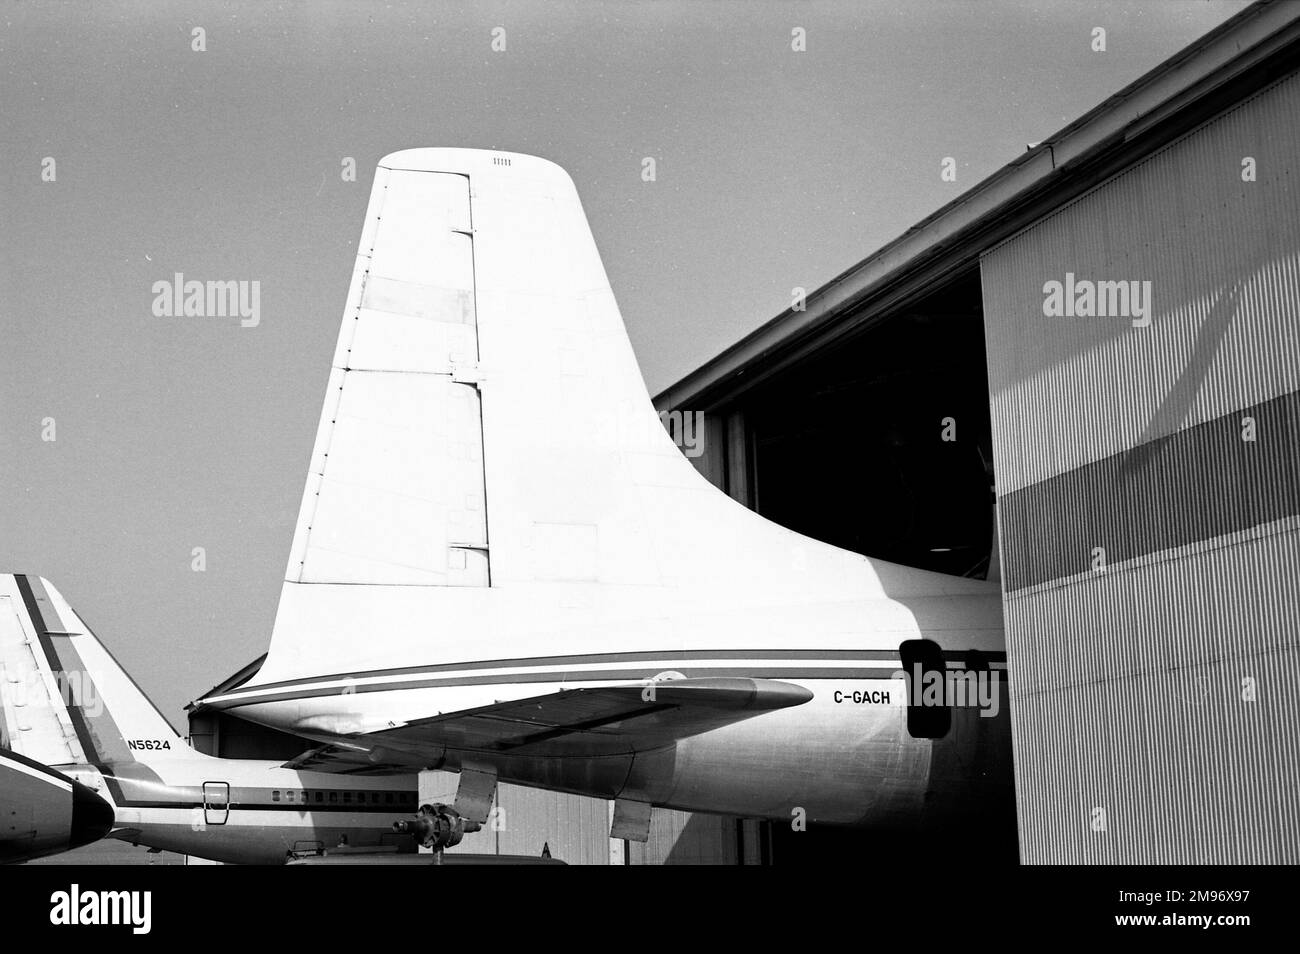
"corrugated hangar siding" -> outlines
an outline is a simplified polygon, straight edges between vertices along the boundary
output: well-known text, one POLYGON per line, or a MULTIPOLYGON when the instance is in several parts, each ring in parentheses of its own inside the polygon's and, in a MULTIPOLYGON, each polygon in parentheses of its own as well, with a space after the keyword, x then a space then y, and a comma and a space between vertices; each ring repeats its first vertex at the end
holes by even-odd
POLYGON ((652 814, 649 838, 645 844, 631 842, 627 844, 629 864, 686 865, 759 864, 760 860, 758 822, 723 816, 656 809, 652 814))
MULTIPOLYGON (((553 857, 577 865, 629 864, 634 865, 760 863, 757 823, 720 816, 653 809, 648 843, 613 841, 608 837, 612 804, 605 800, 503 783, 498 785, 493 817, 483 829, 466 835, 452 853, 540 855, 545 847, 553 857), (743 834, 736 829, 743 823, 743 834)), ((450 772, 431 771, 422 774, 419 795, 422 803, 453 803, 460 776, 450 772)))
MULTIPOLYGON (((455 853, 500 854, 540 856, 545 848, 552 856, 571 864, 609 864, 611 860, 609 831, 608 801, 502 783, 498 787, 492 816, 484 829, 466 835, 459 845, 448 850, 455 853)), ((450 772, 425 772, 420 779, 420 798, 422 803, 453 803, 460 776, 450 772)))
POLYGON ((1029 863, 1300 862, 1300 648, 1300 77, 1293 73, 984 254, 981 263, 1010 669, 1015 679, 1013 718, 1021 855, 1029 863), (1151 281, 1151 322, 1138 328, 1130 317, 1046 317, 1045 282, 1068 280, 1151 281), (1243 181, 1243 161, 1255 162, 1256 181, 1243 181))

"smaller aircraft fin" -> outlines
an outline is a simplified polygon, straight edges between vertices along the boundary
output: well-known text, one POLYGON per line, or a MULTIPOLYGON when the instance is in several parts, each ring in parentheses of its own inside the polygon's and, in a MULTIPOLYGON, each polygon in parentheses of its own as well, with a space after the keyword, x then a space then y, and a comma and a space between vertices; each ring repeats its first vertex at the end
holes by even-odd
MULTIPOLYGON (((25 753, 51 765, 87 762, 94 764, 130 761, 148 762, 196 755, 136 683, 48 580, 23 574, 0 574, 0 605, 1 615, 16 614, 18 626, 15 630, 26 642, 33 671, 45 686, 54 687, 38 700, 27 699, 26 710, 38 701, 55 723, 64 727, 66 737, 64 746, 44 745, 42 754, 25 753)), ((34 726, 41 713, 28 712, 14 720, 34 726)), ((5 683, 5 695, 10 695, 9 683, 5 683)))

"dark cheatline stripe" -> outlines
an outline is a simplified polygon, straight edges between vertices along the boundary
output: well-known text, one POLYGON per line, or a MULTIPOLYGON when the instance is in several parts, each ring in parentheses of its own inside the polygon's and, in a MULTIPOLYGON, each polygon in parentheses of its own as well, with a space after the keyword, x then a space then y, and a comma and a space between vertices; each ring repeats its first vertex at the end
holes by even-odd
MULTIPOLYGON (((250 811, 294 812, 302 814, 346 813, 353 814, 373 814, 387 817, 411 815, 417 812, 416 804, 397 806, 340 804, 264 803, 232 802, 228 804, 231 813, 250 811)), ((188 800, 155 800, 151 801, 126 799, 118 806, 142 809, 192 810, 205 808, 205 802, 188 800)), ((129 828, 133 825, 124 825, 129 828)))
MULTIPOLYGON (((533 683, 565 683, 645 680, 656 674, 651 669, 638 670, 549 672, 444 678, 414 679, 398 683, 368 683, 349 685, 346 690, 351 694, 476 685, 509 685, 533 683)), ((688 678, 732 677, 778 679, 891 679, 899 670, 898 666, 868 669, 767 669, 759 668, 735 669, 679 667, 678 671, 688 678)), ((287 689, 258 696, 248 695, 254 692, 279 687, 255 686, 229 693, 230 698, 208 703, 214 707, 221 709, 309 698, 339 696, 341 687, 287 689)), ((305 681, 312 683, 327 681, 329 676, 305 681)))
MULTIPOLYGON (((330 681, 413 675, 433 675, 438 673, 539 666, 549 667, 546 673, 532 679, 527 675, 454 678, 435 685, 488 684, 504 681, 511 682, 556 681, 552 677, 560 666, 619 662, 677 666, 686 659, 796 660, 838 660, 895 663, 900 659, 898 650, 825 650, 803 649, 777 650, 728 650, 686 650, 524 657, 509 659, 481 660, 442 664, 325 674, 251 686, 240 686, 213 695, 230 696, 266 689, 284 689, 330 681)), ((964 662, 972 656, 970 650, 950 650, 943 653, 945 660, 964 662)), ((979 655, 989 662, 1006 662, 1006 652, 980 651, 979 655)), ((758 675, 756 670, 732 670, 710 669, 709 674, 758 675)), ((619 674, 634 673, 633 678, 645 678, 644 670, 619 670, 619 674)), ((768 668, 763 673, 790 672, 768 668)), ((697 667, 696 674, 705 672, 697 667)))
MULTIPOLYGON (((296 780, 294 784, 259 786, 232 785, 229 791, 229 805, 232 811, 252 811, 384 814, 388 815, 414 813, 419 803, 417 788, 377 790, 366 788, 338 788, 296 780), (313 797, 305 802, 299 798, 275 800, 274 793, 300 792, 309 791, 313 797), (373 794, 394 796, 393 802, 380 802, 369 798, 373 794), (313 798, 317 793, 333 799, 319 802, 313 798), (365 801, 356 801, 359 795, 367 796, 365 801)), ((150 809, 192 809, 205 807, 202 788, 194 785, 165 785, 156 780, 147 780, 128 776, 114 777, 122 796, 119 806, 150 809)))
POLYGON ((999 516, 1004 542, 1006 590, 1012 591, 1090 571, 1094 547, 1104 547, 1107 566, 1220 536, 1300 514, 1300 391, 1233 412, 1008 494, 999 500, 999 516), (1242 441, 1242 419, 1248 415, 1256 421, 1255 442, 1242 441))
POLYGON ((0 748, 0 760, 9 761, 22 765, 49 777, 53 780, 68 784, 72 782, 70 778, 44 764, 26 757, 8 749, 0 748))
MULTIPOLYGON (((348 686, 348 693, 389 692, 471 685, 512 685, 521 683, 615 681, 631 682, 646 679, 653 675, 644 670, 613 672, 553 672, 517 675, 484 676, 442 679, 417 679, 396 683, 360 684, 348 686)), ((893 679, 901 670, 896 666, 870 669, 826 669, 804 670, 776 669, 727 669, 681 668, 680 672, 688 678, 727 677, 828 681, 893 679)), ((246 706, 316 698, 326 698, 340 695, 339 686, 320 688, 291 688, 256 696, 243 696, 239 693, 231 693, 231 699, 208 703, 215 708, 225 710, 246 706)), ((1009 684, 1006 670, 994 670, 1005 685, 1009 684)), ((961 669, 950 669, 950 673, 961 673, 961 669)))
MULTIPOLYGON (((721 659, 789 659, 889 661, 898 659, 898 650, 832 650, 793 649, 789 650, 702 650, 652 651, 541 656, 483 660, 326 674, 266 684, 255 688, 280 688, 329 680, 356 679, 371 677, 538 666, 561 666, 613 662, 642 663, 671 662, 694 658, 721 659)), ((241 686, 229 691, 234 694, 245 687, 241 686)))

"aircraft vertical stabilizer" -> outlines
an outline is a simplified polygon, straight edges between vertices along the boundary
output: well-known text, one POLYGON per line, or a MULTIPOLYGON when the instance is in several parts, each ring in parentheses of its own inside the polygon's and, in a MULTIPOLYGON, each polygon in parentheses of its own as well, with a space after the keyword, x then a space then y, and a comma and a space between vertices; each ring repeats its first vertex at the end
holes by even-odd
POLYGON ((266 665, 250 684, 395 667, 648 650, 745 650, 775 647, 862 648, 869 637, 895 649, 904 639, 950 631, 1001 645, 1001 617, 997 586, 884 564, 804 537, 760 518, 706 482, 675 447, 652 407, 573 182, 558 165, 527 155, 458 149, 414 149, 386 156, 376 171, 266 665))
POLYGON ((0 627, 9 619, 12 629, 0 650, 4 671, 3 695, 5 720, 14 751, 48 765, 91 764, 132 761, 138 758, 165 759, 195 754, 48 579, 22 574, 0 574, 0 627))

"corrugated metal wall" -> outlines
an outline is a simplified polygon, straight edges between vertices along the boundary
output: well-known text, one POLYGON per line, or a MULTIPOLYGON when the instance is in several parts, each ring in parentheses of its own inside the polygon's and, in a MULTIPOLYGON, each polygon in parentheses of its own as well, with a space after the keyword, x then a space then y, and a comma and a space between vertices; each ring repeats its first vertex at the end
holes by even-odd
POLYGON ((988 252, 981 261, 1009 651, 1016 695, 1012 708, 1022 860, 1032 863, 1300 862, 1300 249, 1300 77, 1291 75, 988 252), (1130 317, 1046 317, 1047 282, 1064 282, 1150 281, 1151 323, 1139 328, 1130 317), (1242 180, 1251 159, 1256 181, 1242 180))
MULTIPOLYGON (((648 843, 613 841, 608 838, 611 803, 603 800, 502 783, 498 786, 494 814, 482 831, 468 834, 452 851, 482 854, 540 855, 544 847, 554 856, 570 864, 759 864, 758 822, 721 816, 653 809, 648 843)), ((431 771, 420 775, 420 803, 453 803, 459 776, 449 772, 431 771)))
MULTIPOLYGON (((482 830, 466 835, 460 844, 449 851, 482 854, 504 854, 540 856, 545 846, 552 856, 571 864, 610 864, 608 801, 502 783, 498 786, 493 816, 482 830)), ((436 771, 421 773, 419 794, 422 803, 453 803, 459 778, 456 773, 436 771)))
POLYGON ((679 865, 708 864, 760 864, 758 822, 714 815, 663 810, 654 810, 652 814, 650 836, 647 844, 629 843, 629 863, 679 865))

